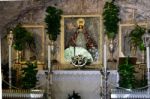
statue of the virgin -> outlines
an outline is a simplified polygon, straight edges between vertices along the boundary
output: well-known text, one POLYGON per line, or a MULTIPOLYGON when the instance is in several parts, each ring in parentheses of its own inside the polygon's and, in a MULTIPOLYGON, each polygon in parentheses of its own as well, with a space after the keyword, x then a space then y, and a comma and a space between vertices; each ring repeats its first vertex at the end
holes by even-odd
POLYGON ((94 41, 90 36, 89 34, 84 27, 85 23, 85 20, 83 18, 79 18, 77 21, 77 23, 78 27, 76 31, 71 37, 68 43, 69 46, 80 47, 84 47, 82 48, 88 49, 93 47, 97 47, 96 43, 94 41))

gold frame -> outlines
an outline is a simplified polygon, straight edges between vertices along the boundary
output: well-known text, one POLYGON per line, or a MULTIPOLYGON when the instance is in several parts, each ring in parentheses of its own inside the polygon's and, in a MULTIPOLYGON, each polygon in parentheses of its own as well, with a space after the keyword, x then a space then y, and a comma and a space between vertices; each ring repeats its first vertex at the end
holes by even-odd
MULTIPOLYGON (((99 44, 99 49, 100 53, 102 53, 102 40, 103 42, 102 38, 103 40, 102 35, 102 30, 103 26, 102 23, 102 19, 101 15, 62 15, 61 24, 61 35, 60 39, 61 49, 61 57, 60 62, 63 64, 67 64, 69 63, 65 62, 64 57, 64 22, 65 18, 77 18, 77 17, 81 18, 82 16, 82 18, 87 17, 94 17, 92 18, 96 17, 100 19, 99 21, 100 23, 100 29, 99 27, 100 34, 99 32, 100 37, 98 38, 100 43, 99 44)), ((99 61, 94 63, 95 64, 102 64, 102 54, 99 54, 100 56, 99 61)))
POLYGON ((44 63, 45 61, 45 45, 44 47, 45 43, 45 26, 44 25, 40 25, 28 24, 24 24, 21 26, 27 29, 29 28, 30 29, 37 29, 35 28, 41 29, 42 35, 41 34, 42 38, 41 41, 42 39, 42 44, 41 42, 42 46, 42 50, 41 53, 42 51, 41 56, 42 58, 40 59, 43 59, 38 61, 44 63))
MULTIPOLYGON (((121 56, 123 51, 122 50, 122 33, 123 35, 122 30, 124 27, 130 27, 135 26, 135 23, 128 23, 126 24, 119 24, 119 58, 121 56)), ((148 27, 148 23, 146 22, 142 22, 140 23, 136 23, 137 25, 141 26, 145 26, 147 28, 148 27)))

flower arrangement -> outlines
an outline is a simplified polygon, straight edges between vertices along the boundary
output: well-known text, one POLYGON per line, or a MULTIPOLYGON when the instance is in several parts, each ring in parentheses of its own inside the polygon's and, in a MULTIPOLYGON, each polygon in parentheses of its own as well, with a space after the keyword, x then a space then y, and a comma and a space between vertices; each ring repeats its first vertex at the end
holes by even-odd
POLYGON ((82 66, 86 65, 88 59, 86 59, 88 58, 83 56, 83 55, 79 55, 72 57, 72 61, 71 62, 74 66, 78 67, 82 67, 82 66))

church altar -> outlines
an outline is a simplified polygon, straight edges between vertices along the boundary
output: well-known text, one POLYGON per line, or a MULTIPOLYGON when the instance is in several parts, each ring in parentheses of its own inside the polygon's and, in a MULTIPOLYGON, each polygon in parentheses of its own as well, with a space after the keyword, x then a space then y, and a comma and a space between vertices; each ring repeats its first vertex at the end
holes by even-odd
POLYGON ((68 95, 68 94, 72 94, 73 91, 78 92, 82 99, 99 99, 100 87, 100 75, 99 71, 82 71, 78 70, 80 71, 54 71, 53 80, 53 86, 55 97, 57 99, 67 99, 68 95))
MULTIPOLYGON (((101 71, 87 70, 89 71, 83 70, 57 70, 53 71, 53 85, 52 83, 53 89, 53 96, 57 99, 67 99, 68 95, 68 94, 72 94, 73 91, 78 92, 82 99, 100 99, 100 94, 101 90, 102 82, 101 78, 102 76, 100 72, 101 71)), ((117 84, 119 79, 118 78, 118 74, 116 70, 111 70, 109 76, 108 80, 111 84, 112 85, 116 86, 119 84, 117 84)), ((38 79, 42 81, 39 82, 43 83, 44 81, 44 75, 43 77, 45 71, 39 71, 38 75, 38 79)))

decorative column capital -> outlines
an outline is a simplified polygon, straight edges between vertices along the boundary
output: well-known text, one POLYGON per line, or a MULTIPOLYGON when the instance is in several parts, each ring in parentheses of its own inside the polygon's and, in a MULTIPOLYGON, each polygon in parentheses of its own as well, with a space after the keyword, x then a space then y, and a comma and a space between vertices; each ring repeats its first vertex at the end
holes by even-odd
POLYGON ((13 32, 11 30, 7 36, 8 44, 11 45, 12 45, 13 41, 13 32))

